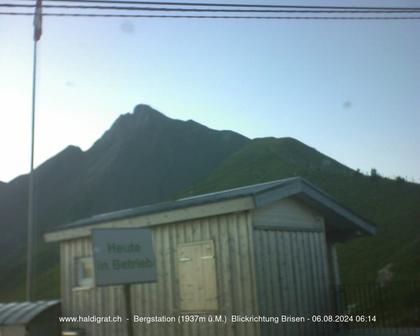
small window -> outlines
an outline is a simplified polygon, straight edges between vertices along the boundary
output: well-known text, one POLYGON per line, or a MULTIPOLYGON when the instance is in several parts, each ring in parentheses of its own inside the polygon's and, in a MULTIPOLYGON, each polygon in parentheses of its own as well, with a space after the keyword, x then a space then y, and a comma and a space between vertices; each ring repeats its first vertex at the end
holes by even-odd
POLYGON ((180 303, 180 307, 181 311, 190 312, 198 312, 213 311, 218 310, 217 289, 214 247, 213 240, 182 244, 178 245, 177 250, 179 279, 180 303))
POLYGON ((77 281, 76 285, 77 287, 88 288, 93 287, 94 283, 94 277, 93 258, 91 257, 84 257, 82 258, 78 258, 76 268, 77 266, 77 281))

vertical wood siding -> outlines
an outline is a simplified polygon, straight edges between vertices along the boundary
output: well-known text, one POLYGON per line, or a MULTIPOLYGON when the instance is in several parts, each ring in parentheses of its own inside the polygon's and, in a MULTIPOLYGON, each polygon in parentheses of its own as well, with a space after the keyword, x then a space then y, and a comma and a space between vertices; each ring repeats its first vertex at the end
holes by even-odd
MULTIPOLYGON (((89 289, 74 289, 76 286, 76 261, 78 257, 92 256, 92 246, 89 238, 73 240, 60 243, 61 273, 61 287, 62 315, 72 317, 95 315, 100 316, 115 316, 124 314, 124 302, 119 298, 123 295, 122 288, 118 286, 89 289)), ((125 323, 96 324, 92 323, 69 323, 62 326, 67 328, 76 327, 86 328, 88 335, 96 336, 105 335, 111 335, 121 336, 125 335, 126 329, 125 323)))
MULTIPOLYGON (((256 264, 256 273, 260 314, 268 316, 302 316, 310 319, 313 315, 324 315, 330 313, 331 303, 330 278, 324 221, 321 215, 296 199, 288 198, 253 211, 254 245, 256 264)), ((326 323, 297 323, 261 324, 262 335, 312 336, 319 335, 328 335, 329 331, 326 323)))
MULTIPOLYGON (((328 272, 325 233, 321 232, 266 230, 256 229, 254 233, 254 242, 256 258, 256 271, 260 314, 268 316, 277 316, 286 315, 310 317, 317 314, 322 315, 330 313, 330 280, 328 272)), ((262 324, 262 335, 328 335, 327 324, 318 324, 310 323, 292 323, 262 324)))
MULTIPOLYGON (((157 264, 157 283, 131 285, 132 311, 140 316, 152 316, 159 315, 176 316, 180 315, 179 294, 179 283, 176 254, 177 244, 208 240, 214 240, 218 299, 219 310, 212 314, 235 315, 254 315, 258 313, 253 247, 251 217, 247 211, 231 214, 157 226, 153 228, 153 238, 157 264)), ((98 288, 78 291, 73 289, 76 278, 75 258, 92 255, 92 246, 89 238, 85 238, 61 242, 62 307, 64 316, 93 315, 121 315, 125 318, 123 294, 121 286, 98 288)), ((168 336, 209 335, 237 335, 250 336, 259 335, 259 328, 258 324, 241 323, 233 324, 229 322, 227 324, 213 323, 185 323, 181 324, 161 323, 146 324, 140 323, 134 324, 134 335, 168 336)), ((89 323, 79 325, 86 328, 89 336, 110 335, 114 336, 125 335, 125 322, 93 325, 89 323)))

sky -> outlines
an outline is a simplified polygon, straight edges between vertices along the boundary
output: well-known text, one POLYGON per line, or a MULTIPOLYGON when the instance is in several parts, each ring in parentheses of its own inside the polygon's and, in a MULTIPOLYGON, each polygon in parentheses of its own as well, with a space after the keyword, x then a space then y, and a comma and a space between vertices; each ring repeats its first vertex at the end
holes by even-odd
MULTIPOLYGON (((230 129, 251 138, 266 137, 293 137, 350 167, 366 173, 375 167, 381 175, 391 177, 402 176, 420 184, 420 21, 251 21, 73 18, 47 18, 43 21, 43 34, 38 44, 35 164, 40 164, 69 145, 75 145, 87 150, 111 125, 120 114, 131 112, 137 103, 148 104, 172 118, 184 120, 192 119, 214 129, 230 129)), ((6 182, 29 171, 33 33, 32 18, 0 16, 0 181, 6 182)), ((420 6, 420 1, 378 1, 370 1, 369 5, 420 6)), ((299 4, 338 4, 325 1, 300 1, 299 4)), ((342 5, 367 5, 362 1, 342 1, 342 5)), ((264 1, 264 3, 291 4, 285 1, 264 1)))

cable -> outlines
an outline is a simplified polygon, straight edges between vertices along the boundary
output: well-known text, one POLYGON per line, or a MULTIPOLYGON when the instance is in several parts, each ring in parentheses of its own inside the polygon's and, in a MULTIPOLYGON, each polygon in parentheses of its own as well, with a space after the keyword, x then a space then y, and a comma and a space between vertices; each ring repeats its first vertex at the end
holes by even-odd
MULTIPOLYGON (((59 13, 43 13, 42 16, 59 17, 88 17, 111 18, 158 18, 181 19, 244 19, 267 20, 420 20, 420 16, 415 17, 411 16, 402 17, 402 16, 393 17, 379 16, 346 16, 342 17, 338 16, 222 16, 200 15, 166 15, 120 14, 81 14, 59 13)), ((33 13, 5 12, 0 12, 0 15, 21 16, 33 16, 33 13)))
MULTIPOLYGON (((420 10, 420 7, 374 7, 352 6, 318 6, 296 5, 279 5, 257 4, 212 3, 181 2, 147 1, 132 1, 124 0, 120 1, 94 0, 44 0, 44 3, 48 2, 83 3, 92 3, 115 4, 147 5, 155 5, 178 6, 189 6, 212 7, 233 7, 256 8, 272 8, 309 9, 322 9, 351 10, 355 9, 360 10, 406 10, 411 9, 416 10, 420 10)), ((28 0, 17 0, 20 1, 30 1, 28 0)))
MULTIPOLYGON (((314 10, 292 9, 261 9, 257 10, 253 9, 214 9, 192 8, 178 8, 156 7, 135 7, 113 6, 92 6, 70 5, 43 5, 43 8, 58 9, 86 9, 109 10, 140 11, 151 11, 174 12, 209 12, 232 13, 309 13, 313 14, 318 13, 326 13, 324 14, 337 13, 351 14, 360 13, 384 14, 393 13, 416 13, 420 12, 420 9, 392 10, 387 11, 379 10, 314 10)), ((35 5, 24 4, 20 5, 10 4, 0 4, 0 7, 9 8, 35 8, 35 5)))
MULTIPOLYGON (((67 5, 54 5, 44 4, 42 8, 49 9, 84 10, 110 10, 139 11, 144 12, 148 11, 161 12, 197 12, 228 13, 263 13, 267 14, 280 13, 321 14, 369 14, 370 16, 365 15, 361 16, 308 16, 304 15, 300 16, 256 16, 246 15, 242 16, 236 15, 202 15, 136 14, 107 14, 85 13, 43 13, 43 16, 68 17, 91 17, 120 18, 169 18, 192 19, 246 19, 269 20, 385 20, 416 20, 420 18, 413 16, 373 16, 370 14, 416 14, 420 12, 420 8, 414 7, 374 7, 306 6, 272 5, 213 3, 197 3, 134 1, 78 0, 44 0, 44 2, 51 2, 84 3, 118 4, 119 6, 67 5), (128 3, 133 4, 147 4, 159 7, 133 7, 121 6, 119 5, 128 3), (193 6, 207 6, 213 8, 199 8, 161 7, 162 5, 193 6), (222 7, 233 7, 236 9, 228 9, 214 8, 215 6, 222 7), (248 9, 250 8, 271 8, 269 9, 248 9), (246 7, 247 9, 239 8, 246 7)), ((7 4, 0 4, 0 7, 7 8, 34 8, 35 4, 17 4, 9 3, 7 4)), ((29 16, 34 13, 20 12, 0 12, 0 15, 29 16)), ((20 1, 30 1, 28 0, 17 0, 20 1)))

